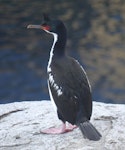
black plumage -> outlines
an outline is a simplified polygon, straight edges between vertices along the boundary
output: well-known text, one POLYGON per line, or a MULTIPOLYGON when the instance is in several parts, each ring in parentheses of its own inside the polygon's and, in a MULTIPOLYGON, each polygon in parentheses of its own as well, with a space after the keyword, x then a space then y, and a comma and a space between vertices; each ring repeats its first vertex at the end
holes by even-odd
POLYGON ((65 122, 66 120, 72 124, 78 124, 80 121, 85 120, 89 120, 92 112, 92 105, 90 88, 88 82, 88 81, 84 72, 81 68, 77 61, 72 58, 65 56, 65 57, 58 59, 54 60, 53 58, 51 65, 51 73, 53 76, 55 83, 61 88, 62 92, 63 93, 59 96, 58 97, 57 91, 53 86, 49 80, 49 82, 51 91, 55 102, 57 106, 59 116, 61 116, 65 122))
MULTIPOLYGON (((51 47, 50 57, 47 69, 48 77, 48 85, 50 96, 52 101, 54 101, 57 108, 57 113, 60 120, 61 120, 65 125, 66 121, 72 124, 73 125, 77 125, 81 130, 85 138, 87 138, 91 140, 99 140, 101 137, 101 135, 96 129, 89 121, 92 113, 92 101, 91 88, 86 74, 84 70, 80 64, 74 58, 70 57, 65 54, 65 47, 66 43, 67 33, 65 26, 62 21, 58 20, 52 20, 46 15, 44 15, 44 22, 40 25, 29 25, 28 28, 39 28, 44 30, 49 33, 54 35, 54 42, 52 48, 51 47)), ((63 125, 63 132, 59 132, 62 133, 66 131, 63 125)), ((48 133, 48 130, 47 132, 44 133, 48 133)))

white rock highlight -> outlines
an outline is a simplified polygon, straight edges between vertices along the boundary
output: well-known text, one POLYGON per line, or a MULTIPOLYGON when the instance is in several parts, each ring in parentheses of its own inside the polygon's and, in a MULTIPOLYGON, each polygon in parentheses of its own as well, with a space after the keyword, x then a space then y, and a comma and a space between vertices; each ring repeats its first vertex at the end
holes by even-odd
POLYGON ((99 131, 103 136, 101 140, 95 142, 84 139, 79 129, 78 128, 71 132, 64 134, 56 135, 52 135, 40 134, 40 130, 55 126, 57 127, 61 125, 61 123, 58 119, 56 113, 54 112, 50 101, 36 101, 32 102, 21 102, 6 104, 1 104, 0 107, 0 150, 124 150, 125 148, 125 105, 107 104, 95 102, 93 104, 93 115, 91 121, 93 124, 99 131))

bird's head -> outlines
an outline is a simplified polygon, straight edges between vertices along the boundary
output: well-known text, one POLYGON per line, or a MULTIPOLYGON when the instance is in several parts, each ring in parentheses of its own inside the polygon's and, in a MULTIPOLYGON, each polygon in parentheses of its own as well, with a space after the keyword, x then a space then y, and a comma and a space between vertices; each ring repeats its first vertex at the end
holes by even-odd
POLYGON ((64 32, 65 28, 65 27, 62 21, 58 20, 54 20, 50 19, 50 18, 47 14, 43 14, 43 23, 40 25, 28 25, 27 28, 32 28, 41 29, 47 32, 48 33, 53 34, 54 33, 59 34, 60 32, 64 32))

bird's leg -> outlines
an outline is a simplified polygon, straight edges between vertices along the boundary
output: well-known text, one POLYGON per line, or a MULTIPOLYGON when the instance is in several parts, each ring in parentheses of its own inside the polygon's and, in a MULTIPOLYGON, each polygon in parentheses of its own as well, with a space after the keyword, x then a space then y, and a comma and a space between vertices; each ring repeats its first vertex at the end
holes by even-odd
POLYGON ((67 132, 66 129, 66 125, 67 124, 63 123, 61 128, 54 128, 54 127, 40 131, 43 133, 48 134, 59 134, 67 132))
POLYGON ((78 127, 75 125, 73 125, 69 123, 68 125, 68 129, 71 130, 75 129, 76 128, 78 127))
POLYGON ((48 129, 42 130, 41 133, 48 134, 61 134, 72 131, 75 127, 76 129, 76 126, 72 125, 71 124, 69 128, 66 128, 66 123, 63 123, 61 128, 53 128, 53 127, 48 129))

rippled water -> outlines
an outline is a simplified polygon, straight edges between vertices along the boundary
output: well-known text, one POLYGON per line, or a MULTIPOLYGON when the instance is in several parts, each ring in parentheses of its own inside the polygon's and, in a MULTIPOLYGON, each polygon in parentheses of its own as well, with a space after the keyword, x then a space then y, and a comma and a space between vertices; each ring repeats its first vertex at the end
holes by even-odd
POLYGON ((16 52, 12 50, 4 49, 5 50, 1 50, 0 67, 1 68, 0 75, 0 103, 4 103, 9 102, 27 100, 34 100, 49 99, 49 97, 47 93, 45 93, 43 89, 46 88, 46 77, 42 77, 42 70, 40 74, 39 75, 37 69, 36 71, 32 69, 32 65, 33 65, 30 57, 31 57, 29 53, 23 53, 21 54, 16 52), (31 64, 31 68, 30 66, 31 64))
POLYGON ((52 37, 38 30, 27 30, 26 25, 33 23, 41 23, 43 10, 49 12, 65 21, 68 28, 68 38, 67 49, 68 53, 80 61, 88 73, 93 89, 93 99, 97 101, 116 103, 125 103, 125 77, 124 79, 125 72, 124 68, 125 62, 125 45, 124 43, 125 23, 123 18, 124 14, 124 9, 122 9, 122 3, 116 5, 114 3, 108 5, 107 6, 103 0, 101 4, 93 2, 85 1, 76 3, 63 0, 58 4, 56 0, 48 1, 44 0, 40 1, 26 0, 19 1, 12 0, 11 2, 2 0, 0 3, 1 18, 0 27, 0 97, 0 103, 4 103, 28 100, 40 100, 49 99, 47 85, 46 68, 49 56, 49 50, 52 44, 52 37), (81 7, 83 3, 84 9, 81 7), (53 7, 47 7, 51 5, 53 7))

